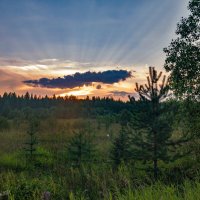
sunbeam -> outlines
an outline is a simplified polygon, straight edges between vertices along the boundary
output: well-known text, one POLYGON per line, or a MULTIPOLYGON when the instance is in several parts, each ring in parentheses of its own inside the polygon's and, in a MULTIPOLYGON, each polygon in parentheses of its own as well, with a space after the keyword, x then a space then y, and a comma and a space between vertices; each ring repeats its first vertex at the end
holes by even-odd
MULTIPOLYGON (((60 89, 56 91, 50 88, 28 87, 22 84, 24 80, 37 79, 44 77, 51 78, 63 77, 78 72, 83 73, 89 71, 101 72, 109 70, 135 70, 134 75, 130 80, 124 80, 123 84, 124 88, 119 85, 118 86, 121 93, 117 93, 115 84, 109 86, 103 91, 103 84, 100 90, 96 91, 101 95, 111 95, 110 91, 115 91, 115 94, 125 94, 122 90, 130 93, 130 84, 134 85, 134 81, 144 79, 145 69, 144 65, 155 65, 161 69, 164 60, 164 56, 162 52, 162 47, 166 45, 169 39, 173 34, 175 23, 179 17, 187 14, 186 8, 187 0, 179 1, 168 0, 161 3, 159 0, 149 1, 118 1, 114 3, 112 1, 106 2, 97 0, 93 1, 87 0, 83 2, 69 1, 62 1, 58 3, 51 1, 49 3, 42 1, 25 1, 23 0, 15 4, 8 6, 5 0, 0 2, 0 6, 5 12, 0 13, 0 18, 1 26, 0 37, 3 38, 0 48, 0 67, 3 71, 8 73, 13 76, 20 75, 15 89, 21 92, 27 90, 52 94, 64 94, 72 91, 65 92, 60 89), (14 12, 17 8, 18 12, 14 12)), ((90 86, 86 86, 83 91, 81 88, 74 90, 76 94, 80 96, 84 94, 93 95, 94 89, 90 90, 90 86)))

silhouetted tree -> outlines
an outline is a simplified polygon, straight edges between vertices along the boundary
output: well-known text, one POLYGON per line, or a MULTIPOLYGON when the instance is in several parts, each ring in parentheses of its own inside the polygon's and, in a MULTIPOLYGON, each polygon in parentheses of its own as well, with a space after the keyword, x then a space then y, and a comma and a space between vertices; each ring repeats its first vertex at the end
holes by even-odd
POLYGON ((167 71, 171 72, 170 79, 170 83, 176 94, 180 97, 190 97, 194 98, 199 99, 200 91, 200 0, 191 0, 188 7, 191 13, 187 18, 182 18, 180 23, 178 23, 176 33, 179 36, 174 40, 173 40, 167 48, 164 48, 164 52, 166 53, 166 58, 164 67, 167 71))
POLYGON ((133 136, 133 157, 143 160, 147 161, 148 160, 153 160, 154 176, 157 180, 158 170, 158 159, 166 160, 167 152, 167 142, 171 136, 170 132, 170 128, 168 123, 165 118, 163 118, 161 105, 161 101, 165 99, 167 96, 169 88, 166 79, 165 74, 159 87, 159 80, 162 75, 162 71, 158 74, 154 67, 149 67, 149 75, 147 78, 147 84, 139 86, 136 82, 136 92, 139 94, 140 100, 143 104, 142 112, 135 116, 135 118, 133 121, 135 132, 133 136))

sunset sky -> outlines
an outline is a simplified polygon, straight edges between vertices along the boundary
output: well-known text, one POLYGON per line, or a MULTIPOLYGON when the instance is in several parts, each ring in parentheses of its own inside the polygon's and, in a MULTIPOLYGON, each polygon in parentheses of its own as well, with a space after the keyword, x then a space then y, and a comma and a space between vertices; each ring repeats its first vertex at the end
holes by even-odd
POLYGON ((86 95, 93 96, 111 96, 123 99, 129 94, 133 95, 134 91, 134 84, 136 81, 143 82, 148 71, 148 66, 154 66, 161 70, 164 63, 165 56, 162 49, 170 44, 171 39, 175 37, 176 23, 183 17, 188 15, 187 6, 189 0, 73 0, 0 0, 0 94, 6 92, 15 92, 20 95, 28 91, 31 93, 41 95, 78 95, 80 98, 86 95))

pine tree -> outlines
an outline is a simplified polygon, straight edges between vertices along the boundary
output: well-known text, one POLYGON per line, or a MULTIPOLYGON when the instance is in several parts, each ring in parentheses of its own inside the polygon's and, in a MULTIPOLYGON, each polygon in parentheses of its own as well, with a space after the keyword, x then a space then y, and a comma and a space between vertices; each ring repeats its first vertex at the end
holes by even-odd
POLYGON ((160 85, 158 87, 159 81, 162 75, 162 71, 158 74, 154 67, 149 67, 149 75, 147 78, 147 84, 139 86, 136 82, 136 91, 139 95, 140 99, 140 102, 142 105, 140 113, 137 115, 133 121, 133 124, 135 131, 132 137, 133 141, 132 151, 134 157, 140 160, 149 161, 153 161, 154 176, 157 180, 158 172, 158 160, 166 160, 167 156, 167 141, 170 139, 171 135, 170 131, 170 127, 164 115, 162 115, 162 102, 168 95, 169 88, 166 79, 165 74, 160 85))

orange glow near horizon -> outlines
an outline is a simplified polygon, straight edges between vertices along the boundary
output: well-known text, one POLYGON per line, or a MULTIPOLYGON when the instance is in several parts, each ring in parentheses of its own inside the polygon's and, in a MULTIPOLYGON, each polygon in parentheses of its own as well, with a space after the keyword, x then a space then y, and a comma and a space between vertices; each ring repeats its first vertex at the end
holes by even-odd
MULTIPOLYGON (((91 96, 108 97, 112 97, 115 99, 128 99, 128 94, 134 95, 135 82, 142 84, 146 81, 146 77, 148 73, 148 65, 142 66, 133 67, 133 65, 116 68, 116 65, 110 66, 108 67, 102 66, 102 69, 99 65, 94 71, 98 71, 111 70, 122 69, 130 71, 133 71, 133 77, 125 79, 126 80, 111 84, 102 83, 94 82, 90 85, 85 85, 80 87, 70 88, 51 88, 36 86, 27 85, 23 83, 24 80, 37 79, 44 78, 42 77, 53 78, 62 77, 66 75, 70 75, 76 73, 76 72, 83 73, 90 70, 89 68, 81 67, 81 63, 71 62, 65 62, 57 60, 42 60, 37 63, 33 63, 19 66, 15 65, 3 66, 0 70, 0 82, 1 86, 0 90, 0 94, 2 94, 6 91, 7 92, 15 92, 20 95, 24 94, 27 92, 38 95, 43 96, 47 95, 50 96, 56 95, 57 96, 76 96, 79 98, 85 98, 86 96, 93 97, 91 96), (100 88, 96 87, 100 84, 100 88)), ((85 66, 88 63, 84 63, 85 66)))
POLYGON ((84 86, 78 89, 74 89, 74 91, 72 88, 72 90, 68 92, 62 93, 56 96, 62 96, 60 97, 68 96, 72 96, 70 95, 75 96, 81 96, 79 97, 84 96, 86 96, 92 94, 93 88, 89 86, 84 86))

